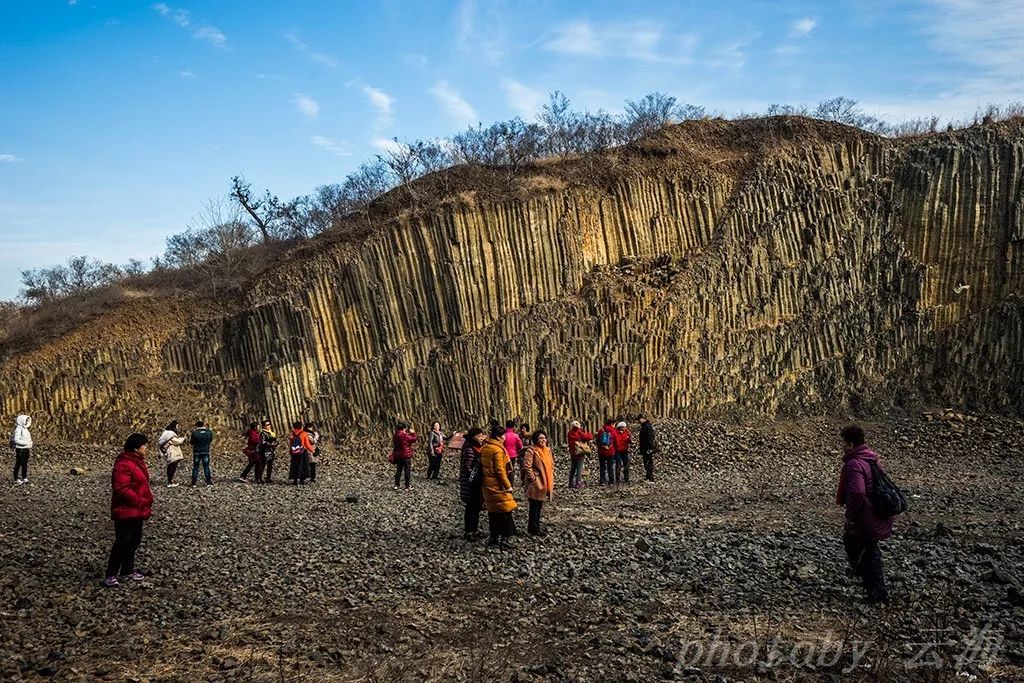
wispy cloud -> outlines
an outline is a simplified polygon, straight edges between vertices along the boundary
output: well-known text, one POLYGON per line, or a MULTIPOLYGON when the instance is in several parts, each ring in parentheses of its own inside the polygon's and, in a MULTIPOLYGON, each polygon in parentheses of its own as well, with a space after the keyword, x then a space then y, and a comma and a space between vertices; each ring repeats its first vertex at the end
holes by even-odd
POLYGON ((1017 0, 927 0, 929 10, 921 14, 922 30, 930 37, 933 47, 979 69, 971 81, 975 86, 985 82, 986 88, 1003 86, 1003 98, 1010 96, 1022 96, 1021 87, 1024 82, 1024 70, 1020 69, 1024 61, 1024 5, 1017 0))
POLYGON ((319 105, 313 98, 301 93, 295 93, 293 100, 296 107, 307 119, 312 120, 318 116, 319 112, 319 105))
POLYGON ((4 153, 0 155, 0 163, 7 164, 13 164, 18 163, 24 160, 14 154, 4 153))
MULTIPOLYGON (((219 49, 230 50, 226 35, 218 28, 208 23, 204 23, 194 28, 191 35, 198 40, 204 41, 219 49)), ((184 29, 189 29, 194 26, 188 10, 181 8, 173 8, 164 3, 158 3, 151 6, 154 11, 184 29)))
POLYGON ((190 24, 189 14, 188 10, 182 9, 174 9, 163 3, 152 4, 152 8, 162 16, 172 21, 183 28, 187 28, 190 24))
POLYGON ((332 138, 321 136, 313 136, 309 139, 313 144, 338 156, 350 156, 352 155, 347 142, 338 140, 332 138))
POLYGON ((447 81, 441 80, 429 90, 452 121, 461 126, 468 126, 477 123, 479 119, 475 110, 447 81))
POLYGON ((817 26, 817 19, 809 17, 806 17, 793 21, 790 25, 788 36, 791 38, 799 38, 810 34, 817 26))
POLYGON ((284 33, 284 37, 295 50, 305 55, 314 62, 333 68, 338 66, 338 62, 332 55, 317 51, 299 37, 296 33, 290 31, 284 33))
POLYGON ((70 6, 74 6, 78 4, 78 0, 68 0, 68 5, 70 6))
POLYGON ((189 69, 178 71, 178 75, 183 78, 189 79, 193 79, 197 78, 195 73, 189 69))
POLYGON ((644 20, 596 25, 587 20, 576 20, 560 26, 545 45, 548 50, 564 54, 595 57, 617 57, 649 62, 688 64, 694 62, 694 51, 698 42, 696 35, 682 33, 666 39, 666 31, 660 23, 644 20))
POLYGON ((462 0, 455 13, 456 32, 456 48, 462 53, 482 57, 490 63, 498 63, 505 54, 505 31, 504 8, 501 2, 488 3, 485 9, 486 13, 482 20, 478 20, 479 9, 476 0, 462 0))
POLYGON ((227 49, 227 39, 225 34, 214 26, 206 25, 197 29, 193 35, 196 39, 203 40, 220 49, 227 49))
POLYGON ((534 118, 540 110, 546 99, 545 94, 514 79, 504 78, 500 84, 505 94, 508 105, 525 118, 530 119, 534 118))
POLYGON ((374 127, 378 132, 391 126, 393 122, 393 98, 382 90, 368 85, 362 84, 360 88, 372 107, 376 110, 377 114, 374 124, 374 127))
POLYGON ((399 152, 406 149, 405 145, 393 139, 379 137, 373 140, 373 144, 379 151, 387 153, 388 152, 399 152))

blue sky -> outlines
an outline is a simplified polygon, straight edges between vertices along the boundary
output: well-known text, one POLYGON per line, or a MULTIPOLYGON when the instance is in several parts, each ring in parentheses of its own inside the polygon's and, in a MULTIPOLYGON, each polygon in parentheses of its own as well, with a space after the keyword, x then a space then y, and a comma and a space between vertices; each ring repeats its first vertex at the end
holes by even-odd
POLYGON ((392 137, 423 138, 449 134, 469 124, 534 113, 549 91, 560 88, 580 107, 619 111, 624 100, 658 90, 726 114, 763 109, 773 102, 804 104, 840 94, 860 100, 865 109, 897 121, 932 112, 960 118, 986 103, 1024 100, 1024 0, 950 0, 811 2, 787 0, 747 2, 661 1, 422 0, 308 1, 301 2, 184 0, 162 3, 103 0, 4 0, 0 5, 0 238, 0 298, 16 297, 20 269, 59 262, 71 255, 84 254, 120 263, 161 253, 165 236, 184 229, 203 201, 226 190, 229 177, 238 173, 284 197, 307 193, 318 185, 337 181, 392 137))

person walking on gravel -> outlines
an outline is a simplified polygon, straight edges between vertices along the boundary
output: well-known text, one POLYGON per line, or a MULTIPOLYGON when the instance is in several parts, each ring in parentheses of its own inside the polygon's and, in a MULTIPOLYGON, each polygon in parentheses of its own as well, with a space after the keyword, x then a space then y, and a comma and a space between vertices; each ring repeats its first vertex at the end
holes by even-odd
POLYGON ((213 485, 210 464, 211 445, 215 435, 212 430, 208 428, 202 420, 198 420, 195 424, 195 429, 190 433, 189 441, 193 451, 192 486, 197 486, 200 464, 202 467, 207 488, 213 485))
POLYGON ((260 459, 256 467, 256 480, 259 481, 262 479, 263 483, 270 484, 275 456, 275 452, 277 445, 277 437, 273 430, 271 420, 265 420, 260 431, 260 440, 258 448, 260 456, 260 459))
POLYGON ((393 436, 392 450, 389 456, 389 461, 395 465, 394 490, 399 490, 401 479, 404 473, 405 490, 411 490, 411 460, 413 456, 413 444, 418 439, 415 431, 407 423, 401 422, 396 425, 396 430, 393 436))
POLYGON ((140 581, 145 577, 135 569, 135 554, 141 542, 144 521, 151 516, 153 497, 149 482, 149 474, 145 461, 148 439, 143 434, 134 433, 127 438, 122 452, 115 461, 112 472, 111 516, 114 522, 115 540, 109 555, 104 586, 113 587, 120 585, 119 577, 140 581))
POLYGON ((845 518, 843 542, 849 564, 854 574, 861 578, 867 596, 866 601, 871 604, 889 601, 884 578, 879 542, 890 537, 892 530, 892 517, 885 516, 876 511, 869 494, 876 486, 872 463, 878 464, 879 456, 867 445, 863 429, 852 424, 841 431, 843 455, 843 465, 837 490, 837 504, 845 507, 845 518))
POLYGON ((178 421, 174 420, 166 426, 158 439, 157 445, 160 452, 164 457, 166 465, 167 487, 172 488, 179 486, 173 479, 180 462, 184 457, 181 447, 187 439, 183 436, 179 436, 177 432, 178 428, 178 421))
POLYGON ((512 469, 509 476, 511 481, 514 477, 514 473, 518 466, 518 458, 525 445, 522 439, 516 431, 516 420, 508 420, 505 425, 505 429, 503 435, 503 447, 512 466, 512 469))
MULTIPOLYGON (((511 481, 512 466, 506 448, 505 436, 508 432, 496 422, 489 427, 489 438, 484 442, 480 456, 483 479, 483 493, 489 521, 489 536, 488 547, 496 546, 503 550, 511 549, 508 539, 516 534, 512 512, 517 506, 513 496, 513 489, 511 481)), ((518 438, 513 429, 512 434, 518 438)))
POLYGON ((620 421, 616 426, 612 436, 614 447, 614 480, 616 484, 623 483, 628 484, 630 472, 629 457, 629 453, 632 442, 632 436, 625 421, 620 421))
MULTIPOLYGON (((257 466, 259 459, 259 454, 258 449, 260 440, 260 436, 257 422, 251 422, 245 436, 245 445, 242 450, 247 459, 247 464, 239 477, 239 481, 247 482, 247 475, 257 466)), ((260 478, 257 473, 256 483, 260 483, 260 478)))
POLYGON ((15 458, 13 473, 13 480, 15 485, 23 485, 28 483, 28 461, 34 444, 29 429, 32 423, 31 417, 27 415, 17 415, 15 422, 15 426, 10 438, 10 446, 14 450, 15 458))
POLYGON ((292 430, 289 440, 289 452, 290 456, 289 473, 289 482, 295 485, 304 485, 309 473, 309 457, 315 450, 315 446, 312 442, 310 434, 305 430, 303 422, 297 421, 293 423, 292 430))
POLYGON ((597 436, 597 443, 600 471, 600 485, 603 486, 614 483, 614 476, 613 469, 615 452, 614 437, 615 430, 613 419, 606 419, 602 428, 597 436))
POLYGON ((315 484, 316 478, 317 467, 319 463, 321 435, 317 428, 316 424, 312 422, 307 422, 304 427, 304 431, 309 435, 309 442, 312 448, 308 456, 308 471, 310 484, 315 484))
POLYGON ((433 422, 432 429, 428 437, 428 462, 427 479, 438 479, 440 474, 443 452, 445 447, 446 437, 443 433, 439 422, 433 422))
POLYGON ((481 452, 486 436, 482 429, 473 427, 466 432, 460 456, 459 485, 460 499, 465 506, 464 519, 464 539, 470 542, 478 537, 480 513, 484 505, 482 486, 481 452))
POLYGON ((554 462, 551 450, 548 444, 547 435, 541 430, 537 430, 530 436, 531 445, 525 451, 524 459, 525 485, 525 491, 529 506, 528 533, 532 536, 543 536, 547 534, 546 530, 541 527, 541 515, 543 504, 551 500, 554 489, 554 462))
POLYGON ((581 488, 583 484, 582 479, 582 474, 587 454, 591 452, 590 443, 594 437, 592 433, 585 431, 579 421, 573 421, 567 434, 568 449, 570 458, 569 488, 581 488))
POLYGON ((655 431, 651 422, 645 415, 640 415, 639 418, 641 425, 639 435, 639 449, 645 469, 646 481, 650 482, 654 482, 654 454, 658 452, 655 431))

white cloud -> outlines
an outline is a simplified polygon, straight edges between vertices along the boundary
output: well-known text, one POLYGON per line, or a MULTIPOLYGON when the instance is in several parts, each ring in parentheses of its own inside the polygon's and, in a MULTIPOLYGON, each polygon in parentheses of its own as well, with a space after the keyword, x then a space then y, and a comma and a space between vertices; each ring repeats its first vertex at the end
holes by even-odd
POLYGON ((13 164, 18 163, 24 160, 14 154, 4 153, 0 155, 0 163, 9 164, 13 164))
POLYGON ((371 104, 380 114, 390 116, 392 112, 393 100, 391 96, 379 89, 366 85, 362 85, 362 91, 367 97, 371 104))
POLYGON ((319 111, 319 105, 315 100, 308 96, 301 93, 296 93, 293 100, 296 107, 307 119, 311 120, 317 118, 319 111))
POLYGON ((205 25, 196 30, 193 35, 197 39, 204 40, 216 47, 222 49, 227 49, 227 39, 224 33, 215 27, 210 25, 205 25))
POLYGON ((501 86, 509 106, 516 110, 523 118, 531 119, 535 117, 545 102, 546 98, 545 94, 518 81, 510 78, 506 78, 501 81, 501 86))
POLYGON ((311 136, 310 141, 314 144, 338 156, 351 156, 351 152, 348 147, 348 143, 327 137, 321 136, 311 136))
POLYGON ((78 0, 68 0, 68 5, 70 6, 74 6, 78 4, 78 0))
POLYGON ((195 73, 189 69, 178 71, 178 75, 184 78, 189 79, 193 79, 197 78, 195 73))
POLYGON ((792 38, 797 38, 805 36, 812 32, 817 27, 817 20, 810 17, 806 17, 794 21, 790 24, 789 37, 792 38))
MULTIPOLYGON (((209 24, 205 24, 195 29, 192 34, 195 39, 207 42, 220 49, 229 50, 226 35, 218 28, 209 24)), ((173 8, 162 2, 151 6, 153 10, 182 28, 188 28, 193 25, 187 9, 173 8)))
POLYGON ((293 32, 290 31, 283 34, 285 38, 295 50, 307 56, 313 61, 326 66, 333 68, 338 66, 338 61, 332 56, 322 52, 316 51, 307 43, 300 38, 293 32))
POLYGON ((399 142, 393 139, 381 138, 374 138, 373 143, 374 147, 383 152, 398 152, 406 149, 406 146, 399 142))
POLYGON ((504 8, 500 1, 489 3, 485 9, 486 14, 481 21, 477 22, 478 8, 475 0, 462 0, 456 11, 456 46, 460 53, 482 57, 490 63, 498 63, 505 54, 505 31, 504 8), (485 28, 481 31, 478 24, 485 28))
POLYGON ((693 63, 693 54, 698 41, 695 35, 683 33, 667 37, 663 26, 655 22, 643 20, 595 25, 586 20, 577 20, 562 25, 545 45, 546 49, 560 53, 580 56, 625 58, 651 62, 686 64, 693 63))
POLYGON ((182 9, 174 9, 163 3, 158 3, 151 6, 156 11, 162 16, 167 18, 183 28, 190 26, 189 11, 182 9))
POLYGON ((429 91, 436 99, 450 119, 458 125, 469 126, 479 122, 477 114, 471 105, 454 89, 443 79, 433 86, 429 91))

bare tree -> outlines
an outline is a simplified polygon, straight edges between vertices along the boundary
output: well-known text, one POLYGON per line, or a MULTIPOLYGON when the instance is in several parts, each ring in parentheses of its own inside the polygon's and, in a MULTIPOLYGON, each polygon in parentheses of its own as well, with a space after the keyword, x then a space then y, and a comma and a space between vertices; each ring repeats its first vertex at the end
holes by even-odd
POLYGON ((625 126, 634 140, 659 130, 674 121, 677 113, 676 98, 656 91, 647 95, 639 100, 626 102, 625 111, 625 126))
POLYGON ((247 256, 246 251, 256 243, 256 236, 252 227, 242 219, 239 207, 223 200, 214 199, 207 202, 194 219, 186 231, 167 238, 163 261, 172 267, 193 268, 205 275, 214 292, 238 284, 238 276, 243 272, 247 256))
POLYGON ((342 191, 347 202, 357 211, 365 216, 368 226, 372 228, 372 224, 369 210, 372 203, 393 187, 387 166, 378 159, 363 164, 355 171, 347 176, 342 185, 342 191))

